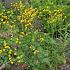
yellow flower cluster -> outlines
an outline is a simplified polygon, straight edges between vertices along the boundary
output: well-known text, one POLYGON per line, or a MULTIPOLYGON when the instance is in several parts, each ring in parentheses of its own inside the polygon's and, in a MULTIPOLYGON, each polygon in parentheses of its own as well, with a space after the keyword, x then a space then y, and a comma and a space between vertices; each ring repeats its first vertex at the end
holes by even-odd
POLYGON ((7 22, 8 18, 7 16, 1 14, 3 14, 2 12, 0 15, 0 18, 1 16, 0 21, 5 24, 7 22))
POLYGON ((4 48, 10 49, 10 48, 7 44, 5 40, 4 41, 4 48))
MULTIPOLYGON (((24 5, 23 7, 23 4, 21 0, 20 1, 19 3, 12 4, 11 2, 11 7, 12 5, 11 9, 8 9, 1 12, 0 15, 1 18, 0 19, 1 23, 3 23, 2 27, 4 28, 5 32, 5 34, 1 34, 4 36, 4 39, 5 37, 2 49, 0 49, 0 54, 3 53, 4 54, 5 53, 7 55, 10 62, 12 65, 14 63, 14 59, 18 58, 17 59, 19 58, 19 60, 16 62, 20 62, 20 59, 19 57, 21 56, 18 56, 17 54, 17 48, 15 48, 15 47, 11 45, 14 41, 15 45, 17 45, 21 44, 20 40, 20 36, 25 37, 23 36, 27 36, 32 33, 30 31, 26 32, 25 29, 27 29, 29 26, 31 29, 32 23, 38 12, 38 11, 35 7, 35 9, 31 7, 27 8, 26 9, 24 5), (24 31, 21 30, 23 29, 19 29, 19 27, 23 27, 24 29, 24 31), (12 58, 14 57, 11 57, 15 55, 17 55, 16 57, 12 58), (20 34, 17 34, 18 33, 20 34), (18 35, 15 35, 16 34, 18 35), (6 40, 7 39, 9 40, 6 40)), ((38 52, 38 50, 34 50, 33 48, 34 54, 38 52)), ((0 26, 1 28, 1 24, 0 26)))
POLYGON ((39 50, 38 50, 32 47, 34 46, 30 45, 29 47, 33 52, 33 54, 35 54, 39 53, 39 50))
MULTIPOLYGON (((4 46, 3 44, 4 47, 1 51, 0 49, 0 54, 4 51, 6 53, 7 53, 10 63, 13 64, 14 62, 13 55, 14 56, 15 55, 17 55, 15 48, 13 51, 12 49, 9 45, 8 47, 8 42, 7 44, 6 40, 4 40, 4 46), (7 52, 4 50, 8 49, 8 51, 7 52), (11 56, 12 54, 13 56, 11 56), (14 50, 15 50, 15 51, 14 52, 14 50)), ((18 42, 18 37, 17 40, 18 42)))
MULTIPOLYGON (((43 16, 42 13, 46 13, 46 14, 49 14, 47 15, 48 16, 47 21, 50 24, 50 23, 56 23, 57 22, 63 21, 66 18, 66 16, 64 16, 64 13, 62 9, 54 9, 53 11, 48 9, 43 9, 42 11, 41 10, 39 14, 40 14, 40 16, 43 16)), ((46 18, 43 19, 45 20, 46 18)), ((44 16, 45 16, 45 15, 44 16)), ((38 16, 39 17, 39 16, 38 16)))
POLYGON ((14 62, 11 56, 9 55, 8 55, 10 63, 13 64, 14 62))
POLYGON ((36 50, 32 53, 36 54, 39 53, 39 52, 40 51, 36 50))
POLYGON ((21 44, 21 43, 17 37, 16 40, 16 44, 21 44))
POLYGON ((48 23, 55 23, 61 21, 63 21, 63 18, 64 14, 62 10, 54 10, 54 11, 50 13, 50 17, 48 19, 48 23))
POLYGON ((21 23, 23 23, 24 26, 25 24, 25 29, 27 29, 27 27, 32 25, 32 22, 35 17, 37 14, 38 10, 34 9, 31 7, 29 8, 24 10, 24 14, 23 12, 22 15, 18 16, 19 19, 21 23))
POLYGON ((44 40, 44 38, 40 38, 40 42, 43 42, 44 40))

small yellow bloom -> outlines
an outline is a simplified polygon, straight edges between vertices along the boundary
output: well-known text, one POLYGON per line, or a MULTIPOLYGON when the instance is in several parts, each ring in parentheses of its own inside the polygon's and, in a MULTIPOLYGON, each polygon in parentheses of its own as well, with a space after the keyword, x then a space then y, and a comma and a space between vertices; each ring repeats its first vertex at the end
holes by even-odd
POLYGON ((7 19, 7 16, 1 16, 5 19, 7 19))
POLYGON ((16 51, 18 49, 15 48, 14 50, 16 51))
POLYGON ((8 57, 11 57, 11 55, 8 55, 8 57))
POLYGON ((12 40, 12 38, 9 39, 12 40))
POLYGON ((4 41, 4 46, 8 45, 7 44, 5 40, 4 41))
POLYGON ((35 51, 35 49, 32 50, 35 51))
POLYGON ((20 56, 18 56, 17 59, 20 59, 20 56))
POLYGON ((32 48, 32 45, 30 45, 29 48, 32 48))
POLYGON ((49 11, 49 14, 51 14, 51 11, 49 11))
POLYGON ((22 7, 22 1, 20 0, 20 10, 22 7))
POLYGON ((40 38, 41 43, 43 40, 44 42, 44 38, 40 38))
POLYGON ((15 51, 14 54, 15 55, 17 55, 15 51))
POLYGON ((39 53, 39 50, 35 51, 38 53, 39 53))
POLYGON ((4 51, 0 50, 0 54, 4 51))
POLYGON ((3 21, 2 17, 1 20, 2 21, 3 21))
POLYGON ((19 33, 24 35, 26 33, 23 32, 21 32, 19 33))
POLYGON ((7 22, 2 22, 5 24, 7 22))
POLYGON ((22 61, 19 60, 16 62, 20 63, 22 61))
POLYGON ((10 47, 8 46, 4 46, 4 48, 6 48, 10 49, 10 47))
POLYGON ((17 44, 19 41, 16 41, 17 44))
POLYGON ((0 15, 1 17, 3 13, 0 13, 0 15))
POLYGON ((12 53, 12 50, 11 50, 7 53, 10 54, 12 53))
POLYGON ((32 25, 30 22, 29 25, 32 25))
POLYGON ((16 38, 17 41, 20 39, 16 38))
POLYGON ((12 64, 14 64, 14 62, 12 61, 9 62, 12 64))
POLYGON ((23 20, 19 21, 22 23, 25 21, 23 20))
POLYGON ((64 61, 64 64, 66 64, 66 58, 64 61))
POLYGON ((36 51, 32 52, 35 54, 36 54, 36 51))
POLYGON ((9 60, 11 61, 12 59, 10 56, 9 60))
POLYGON ((66 16, 63 17, 68 18, 66 16))
POLYGON ((18 37, 17 39, 16 37, 16 43, 20 42, 19 41, 18 37))
POLYGON ((21 42, 18 43, 21 44, 21 42))
POLYGON ((5 51, 5 49, 2 50, 5 51))
POLYGON ((39 52, 40 51, 36 50, 33 52, 34 54, 39 53, 39 52))
POLYGON ((9 21, 6 22, 9 23, 9 21))
POLYGON ((11 11, 7 11, 8 15, 10 12, 11 11))
POLYGON ((11 2, 11 4, 12 4, 12 3, 11 2))

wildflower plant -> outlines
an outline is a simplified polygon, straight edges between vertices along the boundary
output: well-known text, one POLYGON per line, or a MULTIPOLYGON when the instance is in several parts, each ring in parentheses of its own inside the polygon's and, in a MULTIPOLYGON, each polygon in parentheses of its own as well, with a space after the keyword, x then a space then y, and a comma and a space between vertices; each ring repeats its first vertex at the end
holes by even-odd
POLYGON ((66 58, 64 53, 64 49, 69 40, 67 39, 70 37, 69 33, 70 31, 69 26, 70 28, 70 23, 68 18, 69 18, 70 14, 67 10, 69 9, 69 7, 63 6, 62 7, 55 4, 57 4, 55 0, 54 1, 50 0, 50 1, 45 0, 41 1, 37 0, 31 0, 31 5, 29 7, 25 5, 24 4, 22 0, 19 0, 19 1, 12 3, 11 4, 11 8, 7 9, 3 4, 0 4, 0 62, 1 64, 5 64, 7 63, 11 65, 14 65, 25 64, 25 66, 23 66, 23 69, 27 68, 26 69, 30 68, 30 70, 58 70, 59 65, 66 63, 66 58), (27 63, 29 67, 26 66, 27 63), (41 27, 40 24, 41 24, 43 26, 41 27), (36 25, 36 26, 34 25, 35 23, 36 25), (40 27, 38 29, 39 25, 40 27), (42 28, 43 29, 39 29, 41 28, 42 28), (39 20, 40 22, 38 22, 39 20))

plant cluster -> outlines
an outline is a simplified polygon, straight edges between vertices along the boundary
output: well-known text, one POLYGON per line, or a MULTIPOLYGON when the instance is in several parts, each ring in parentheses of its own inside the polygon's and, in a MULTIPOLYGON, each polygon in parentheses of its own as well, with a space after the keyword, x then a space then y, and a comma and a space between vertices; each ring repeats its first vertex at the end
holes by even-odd
POLYGON ((58 70, 59 65, 67 63, 66 62, 66 58, 64 53, 64 49, 67 43, 70 42, 68 39, 70 36, 70 19, 69 21, 70 15, 69 5, 64 5, 65 3, 66 2, 62 0, 63 3, 61 3, 61 0, 58 1, 60 2, 56 2, 56 0, 52 1, 52 0, 47 1, 49 0, 31 0, 31 5, 29 7, 23 4, 22 0, 19 0, 19 1, 15 3, 11 3, 11 8, 9 9, 5 8, 5 6, 4 5, 0 3, 0 63, 3 64, 8 64, 12 65, 26 64, 23 68, 24 69, 28 70, 28 68, 30 68, 30 70, 58 70), (26 65, 30 66, 29 67, 25 67, 26 65))

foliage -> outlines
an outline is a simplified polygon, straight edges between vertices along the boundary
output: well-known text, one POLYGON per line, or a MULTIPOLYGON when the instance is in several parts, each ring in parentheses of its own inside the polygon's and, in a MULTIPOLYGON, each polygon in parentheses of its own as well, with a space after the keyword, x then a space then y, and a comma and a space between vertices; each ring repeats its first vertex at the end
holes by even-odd
MULTIPOLYGON (((18 65, 22 63, 23 64, 29 64, 30 68, 30 70, 58 70, 59 65, 62 64, 66 63, 66 58, 64 53, 64 49, 66 45, 68 42, 68 38, 70 37, 69 32, 70 34, 70 19, 69 21, 70 15, 70 8, 65 1, 61 0, 58 1, 58 2, 55 0, 40 0, 31 0, 31 5, 30 7, 23 5, 25 4, 21 2, 23 1, 19 1, 15 3, 11 3, 11 7, 10 9, 4 8, 6 7, 2 4, 0 4, 0 57, 0 63, 3 64, 9 63, 11 65, 16 64, 18 65)), ((26 67, 22 68, 25 69, 25 68, 26 67)))

